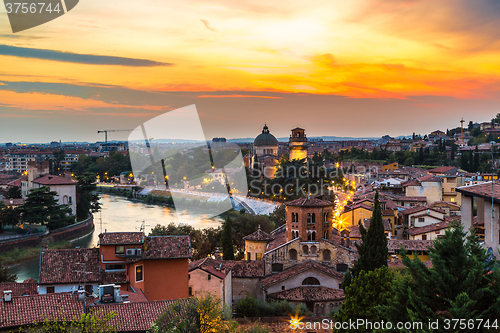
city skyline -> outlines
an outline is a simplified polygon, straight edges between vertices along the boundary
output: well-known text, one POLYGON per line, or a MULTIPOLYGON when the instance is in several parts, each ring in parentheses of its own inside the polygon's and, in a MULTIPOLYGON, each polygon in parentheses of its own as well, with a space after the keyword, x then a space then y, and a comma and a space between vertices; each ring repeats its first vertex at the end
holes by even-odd
MULTIPOLYGON (((372 137, 410 135, 415 132, 423 134, 458 126, 460 120, 487 121, 498 113, 500 69, 497 64, 499 45, 497 38, 499 5, 490 1, 437 3, 427 0, 399 0, 388 5, 379 0, 358 0, 348 4, 337 1, 319 1, 312 5, 297 1, 288 2, 286 7, 258 0, 247 3, 190 1, 182 3, 143 2, 140 7, 128 0, 117 5, 89 0, 62 17, 30 30, 12 34, 4 7, 0 8, 0 60, 3 65, 0 74, 0 142, 102 141, 97 129, 131 129, 165 112, 192 104, 196 105, 207 137, 222 136, 229 138, 256 137, 265 122, 277 137, 288 136, 291 128, 298 126, 305 128, 309 136, 372 137)), ((127 134, 116 133, 109 139, 124 140, 127 134)))

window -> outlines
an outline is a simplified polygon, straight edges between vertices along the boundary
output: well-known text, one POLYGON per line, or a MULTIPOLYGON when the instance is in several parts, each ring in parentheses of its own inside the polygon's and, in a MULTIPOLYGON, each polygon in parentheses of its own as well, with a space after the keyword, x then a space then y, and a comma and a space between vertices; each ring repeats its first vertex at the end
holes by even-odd
POLYGON ((125 252, 125 247, 122 245, 118 245, 116 246, 115 247, 115 254, 124 254, 125 252))
POLYGON ((330 250, 326 249, 323 252, 323 261, 330 261, 331 259, 331 254, 330 250))
POLYGON ((135 266, 135 282, 138 282, 143 281, 143 265, 137 265, 139 266, 135 266))
POLYGON ((314 277, 309 277, 305 279, 304 279, 302 283, 302 285, 320 285, 320 283, 318 279, 314 277))
POLYGON ((189 296, 193 296, 193 289, 190 285, 189 290, 189 296))
POLYGON ((273 272, 282 272, 284 267, 283 264, 279 263, 273 263, 271 266, 272 273, 273 272))
POLYGON ((315 223, 315 213, 312 213, 312 223, 315 223))
POLYGON ((425 234, 422 235, 422 240, 427 240, 427 235, 425 234))
POLYGON ((124 265, 116 264, 106 264, 105 266, 105 270, 120 270, 125 269, 124 265))
POLYGON ((311 253, 312 255, 316 255, 317 249, 317 247, 313 245, 311 248, 311 253))
POLYGON ((68 203, 71 204, 72 204, 72 198, 70 195, 68 203))
POLYGON ((188 280, 190 280, 190 274, 188 274, 188 280))
POLYGON ((341 264, 337 264, 337 271, 340 272, 346 272, 348 268, 348 265, 343 263, 339 263, 341 264))
POLYGON ((418 222, 420 223, 425 222, 425 218, 418 218, 418 222))
POLYGON ((307 215, 307 223, 310 224, 311 222, 311 215, 309 212, 307 215))
POLYGON ((282 291, 286 290, 285 289, 285 286, 282 286, 282 291))
POLYGON ((311 240, 314 241, 316 240, 316 232, 312 232, 311 235, 311 240))
POLYGON ((289 260, 291 260, 296 261, 297 259, 297 251, 295 249, 291 249, 290 251, 289 249, 289 260))
POLYGON ((47 294, 52 293, 56 292, 55 291, 55 287, 54 286, 50 286, 46 288, 46 290, 47 294))
POLYGON ((256 253, 256 260, 261 260, 262 258, 262 253, 256 253))
POLYGON ((65 195, 63 198, 63 204, 68 204, 68 196, 65 195))
POLYGON ((455 202, 455 198, 451 198, 451 202, 454 203, 455 202))
POLYGON ((208 274, 208 277, 207 277, 209 281, 211 280, 211 276, 212 275, 208 274))
POLYGON ((250 261, 251 259, 251 252, 247 252, 247 260, 250 261))
POLYGON ((309 253, 309 249, 307 245, 304 245, 302 249, 304 254, 308 255, 307 254, 309 253))
POLYGON ((451 188, 451 192, 455 192, 455 188, 451 188))
POLYGON ((323 222, 328 222, 328 212, 325 212, 323 215, 323 222))

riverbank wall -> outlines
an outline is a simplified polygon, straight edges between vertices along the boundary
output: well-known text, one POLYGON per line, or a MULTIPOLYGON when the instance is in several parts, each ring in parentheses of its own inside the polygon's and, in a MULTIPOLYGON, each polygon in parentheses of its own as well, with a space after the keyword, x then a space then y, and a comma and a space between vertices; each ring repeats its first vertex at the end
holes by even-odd
POLYGON ((81 222, 68 226, 43 233, 16 237, 2 240, 0 240, 0 254, 19 248, 35 247, 44 244, 74 239, 85 235, 93 231, 94 227, 93 215, 87 219, 81 222))

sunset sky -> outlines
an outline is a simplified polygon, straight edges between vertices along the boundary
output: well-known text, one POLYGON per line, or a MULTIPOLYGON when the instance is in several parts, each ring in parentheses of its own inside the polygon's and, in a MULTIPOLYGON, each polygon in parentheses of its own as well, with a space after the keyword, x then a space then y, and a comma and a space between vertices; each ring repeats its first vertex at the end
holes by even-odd
MULTIPOLYGON (((418 0, 286 1, 276 2, 260 0, 238 1, 231 0, 203 1, 126 0, 114 1, 81 0, 75 8, 63 16, 37 27, 13 35, 4 6, 0 6, 0 142, 96 141, 104 138, 95 132, 100 129, 132 129, 144 122, 167 111, 193 104, 197 107, 207 137, 222 136, 229 138, 255 137, 266 123, 275 136, 288 136, 290 129, 299 126, 305 128, 308 136, 379 137, 386 134, 394 136, 428 132, 459 126, 460 120, 487 121, 500 112, 500 39, 500 2, 492 0, 460 0, 448 1, 418 0)), ((109 139, 126 139, 127 132, 111 134, 109 139)))

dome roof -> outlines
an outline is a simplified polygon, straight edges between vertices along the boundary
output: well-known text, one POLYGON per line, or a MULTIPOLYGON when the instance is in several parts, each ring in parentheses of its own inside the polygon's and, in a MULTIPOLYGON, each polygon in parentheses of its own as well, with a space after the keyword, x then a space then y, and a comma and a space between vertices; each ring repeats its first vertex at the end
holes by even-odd
POLYGON ((263 129, 261 134, 258 135, 254 141, 254 146, 278 146, 278 140, 271 134, 270 133, 268 128, 266 124, 263 129))

